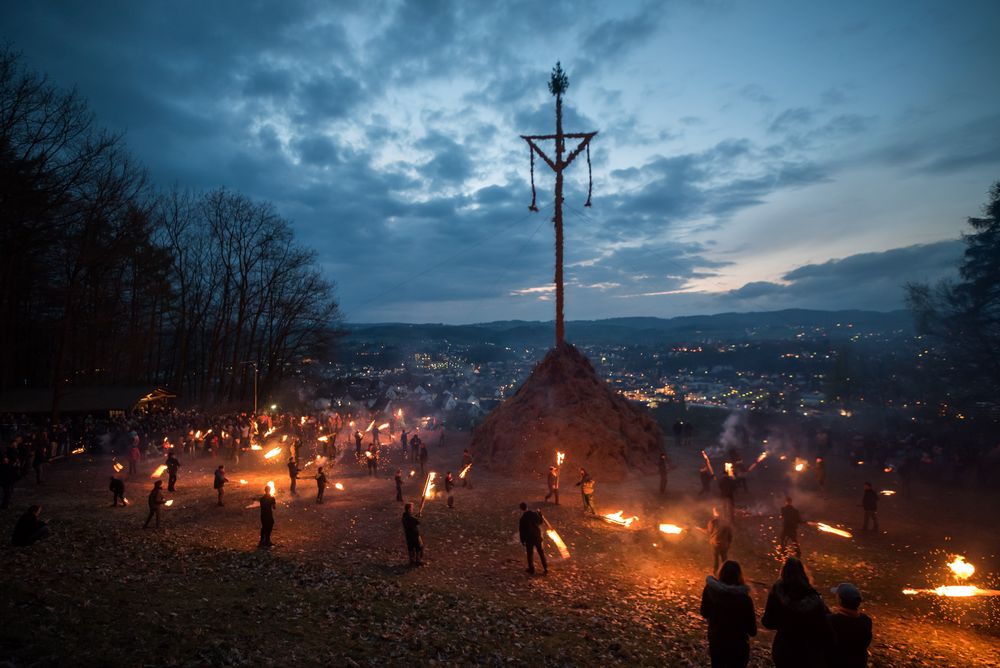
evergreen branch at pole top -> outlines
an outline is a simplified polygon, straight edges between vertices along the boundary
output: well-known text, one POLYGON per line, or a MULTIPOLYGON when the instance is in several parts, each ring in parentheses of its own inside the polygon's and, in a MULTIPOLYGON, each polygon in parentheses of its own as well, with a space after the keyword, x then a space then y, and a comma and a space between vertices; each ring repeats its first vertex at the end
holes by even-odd
POLYGON ((569 81, 567 76, 561 67, 561 62, 557 61, 557 65, 553 69, 548 87, 552 95, 559 96, 566 92, 569 85, 569 81))

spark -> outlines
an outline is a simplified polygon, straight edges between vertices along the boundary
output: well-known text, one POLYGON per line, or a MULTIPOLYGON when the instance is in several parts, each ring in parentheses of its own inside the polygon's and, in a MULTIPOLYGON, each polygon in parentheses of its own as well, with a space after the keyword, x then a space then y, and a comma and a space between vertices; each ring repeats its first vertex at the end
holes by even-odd
POLYGON ((853 534, 845 530, 837 528, 822 522, 809 522, 822 532, 830 533, 845 538, 852 538, 853 534))

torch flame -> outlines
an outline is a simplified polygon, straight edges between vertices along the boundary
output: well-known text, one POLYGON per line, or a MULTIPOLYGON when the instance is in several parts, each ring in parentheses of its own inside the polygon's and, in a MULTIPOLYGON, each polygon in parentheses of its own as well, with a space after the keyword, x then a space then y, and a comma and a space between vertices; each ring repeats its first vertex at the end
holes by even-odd
POLYGON ((149 477, 153 478, 157 478, 161 476, 167 469, 166 464, 160 464, 149 477))
POLYGON ((271 459, 275 457, 281 453, 282 449, 281 447, 276 447, 264 454, 264 459, 271 459))
POLYGON ((882 490, 881 489, 880 494, 884 496, 891 496, 897 493, 895 492, 897 491, 888 489, 886 490, 882 490))
POLYGON ((256 451, 263 450, 262 446, 254 442, 251 446, 251 450, 256 451))
POLYGON ((73 454, 80 454, 84 452, 86 450, 82 447, 80 447, 75 449, 70 453, 73 454))
POLYGON ((307 417, 306 416, 302 416, 300 420, 300 425, 305 425, 307 421, 307 417))
POLYGON ((371 431, 375 424, 375 420, 373 419, 365 430, 366 433, 371 431))
POLYGON ((338 482, 334 484, 334 488, 340 491, 342 491, 345 489, 343 484, 339 482, 338 482))
POLYGON ((610 523, 626 527, 630 527, 633 522, 639 518, 636 515, 628 518, 623 517, 623 511, 621 509, 615 513, 606 514, 601 517, 610 523))
POLYGON ((428 497, 434 488, 434 480, 437 474, 433 471, 428 473, 423 492, 423 496, 424 498, 428 497))
POLYGON ((265 438, 277 431, 277 427, 271 427, 265 432, 264 437, 265 438))
POLYGON ((328 442, 329 438, 328 436, 322 436, 317 439, 320 442, 328 442))
POLYGON ((751 471, 769 455, 768 451, 763 451, 757 458, 753 464, 747 469, 747 473, 751 471))
POLYGON ((470 463, 464 467, 459 474, 459 478, 463 478, 464 479, 473 464, 470 463))
POLYGON ((383 423, 378 426, 378 430, 381 431, 388 429, 389 425, 389 423, 383 423))
POLYGON ((174 500, 172 499, 168 500, 166 500, 164 504, 167 507, 169 507, 173 505, 174 500))
POLYGON ((116 473, 120 472, 124 469, 123 465, 117 462, 113 463, 113 467, 116 473))
POLYGON ((275 491, 276 489, 274 481, 268 481, 265 486, 267 490, 267 494, 271 496, 275 496, 275 491))
POLYGON ((282 436, 281 442, 287 442, 288 436, 287 434, 286 434, 282 436))
POLYGON ((957 579, 960 581, 966 580, 974 574, 976 568, 971 564, 966 562, 964 557, 960 555, 956 555, 953 561, 948 564, 948 566, 957 579))
POLYGON ((239 482, 241 485, 245 485, 248 484, 248 481, 244 479, 240 479, 239 482))
POLYGON ((853 534, 845 530, 837 528, 821 522, 814 522, 814 526, 821 531, 846 538, 852 538, 853 534))
POLYGON ((677 525, 661 523, 659 526, 659 531, 665 534, 669 534, 674 535, 682 533, 683 529, 677 525))
POLYGON ((1000 596, 1000 591, 996 590, 985 590, 973 585, 948 585, 937 587, 933 589, 902 589, 903 595, 932 594, 944 597, 962 597, 985 596, 1000 596))
POLYGON ((560 467, 565 460, 565 453, 557 451, 556 455, 557 467, 560 467))
POLYGON ((725 462, 724 465, 725 474, 730 476, 733 475, 733 464, 730 462, 725 462))
POLYGON ((199 430, 195 432, 194 437, 196 440, 201 439, 202 435, 202 434, 201 430, 199 430))
POLYGON ((557 532, 551 528, 546 531, 546 534, 550 540, 554 543, 562 559, 570 559, 570 553, 568 548, 557 532))
POLYGON ((797 472, 801 472, 807 468, 807 462, 800 458, 795 458, 794 470, 797 472))

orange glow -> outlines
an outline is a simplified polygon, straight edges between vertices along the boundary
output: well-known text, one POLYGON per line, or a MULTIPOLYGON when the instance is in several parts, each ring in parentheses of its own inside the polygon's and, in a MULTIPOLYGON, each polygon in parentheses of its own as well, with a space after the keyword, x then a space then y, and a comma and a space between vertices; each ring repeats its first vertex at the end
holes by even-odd
POLYGON ((546 534, 556 547, 559 552, 562 559, 570 559, 570 553, 568 548, 557 532, 551 528, 546 531, 546 534))
POLYGON ((634 516, 627 518, 623 517, 623 511, 621 509, 615 513, 604 514, 602 517, 606 521, 610 523, 629 528, 638 517, 634 516))
POLYGON ((672 535, 676 535, 682 533, 683 528, 673 524, 668 524, 660 523, 659 526, 659 531, 665 534, 672 535))
POLYGON ((343 484, 339 482, 338 482, 334 484, 334 488, 340 491, 344 491, 345 488, 343 484))
POLYGON ((264 454, 264 459, 271 459, 279 455, 282 451, 282 447, 276 447, 264 454))
POLYGON ((466 465, 459 474, 459 478, 465 478, 468 472, 471 468, 472 464, 471 463, 467 465, 466 465))
POLYGON ((974 574, 976 568, 971 564, 966 562, 964 557, 960 555, 956 555, 952 562, 948 563, 949 568, 958 580, 966 580, 974 574))
POLYGON ((813 525, 822 532, 829 533, 846 538, 852 538, 853 534, 845 530, 837 528, 821 522, 814 522, 813 525))
POLYGON ((164 464, 160 464, 149 477, 154 478, 158 478, 167 470, 167 466, 164 464))

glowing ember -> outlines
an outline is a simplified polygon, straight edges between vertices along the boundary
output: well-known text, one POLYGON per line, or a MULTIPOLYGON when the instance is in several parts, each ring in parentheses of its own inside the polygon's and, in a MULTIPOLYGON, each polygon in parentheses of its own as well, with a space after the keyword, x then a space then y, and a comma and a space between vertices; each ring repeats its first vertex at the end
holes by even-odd
POLYGON ((166 464, 160 464, 154 471, 151 475, 151 478, 157 478, 161 476, 167 469, 166 464))
POLYGON ((248 481, 244 479, 240 479, 239 482, 241 485, 245 485, 248 484, 248 481))
POLYGON ((287 434, 286 434, 282 436, 281 442, 287 442, 288 436, 287 434))
POLYGON ((378 430, 381 431, 388 429, 389 425, 389 423, 384 423, 378 426, 378 430))
POLYGON ((724 464, 724 468, 726 475, 732 476, 733 474, 733 464, 730 462, 725 462, 724 464))
POLYGON ((661 523, 659 526, 659 531, 665 534, 674 535, 682 533, 683 528, 673 524, 665 524, 661 523))
POLYGON ((250 449, 254 451, 259 451, 263 449, 262 446, 256 443, 253 443, 250 449))
POLYGON ((80 447, 75 449, 70 453, 73 454, 80 454, 84 452, 86 450, 82 447, 80 447))
POLYGON ((794 469, 797 472, 801 472, 805 470, 808 466, 806 460, 799 458, 795 458, 794 469))
POLYGON ((902 593, 906 595, 929 594, 945 597, 962 597, 985 596, 1000 596, 1000 591, 996 590, 985 590, 973 585, 951 585, 949 586, 942 586, 932 589, 903 589, 902 593))
POLYGON ((885 473, 889 473, 893 472, 893 467, 889 466, 888 466, 883 469, 885 473))
POLYGON ((837 528, 822 522, 811 522, 811 524, 821 531, 826 533, 830 533, 845 538, 852 538, 853 534, 845 530, 837 528))
POLYGON ((411 470, 409 473, 410 478, 415 476, 415 470, 411 470))
POLYGON ((340 491, 344 491, 345 488, 343 484, 339 482, 338 482, 334 484, 334 488, 340 491))
POLYGON ((272 427, 266 431, 264 435, 265 438, 277 431, 277 427, 272 427))
POLYGON ((638 519, 638 516, 633 516, 626 519, 623 515, 623 511, 620 510, 615 513, 607 514, 601 516, 604 520, 610 523, 626 527, 630 527, 634 521, 638 519))
POLYGON ((264 459, 271 459, 275 457, 281 453, 282 449, 281 447, 276 447, 264 454, 264 459))
POLYGON ((966 580, 974 574, 976 568, 971 564, 966 562, 964 557, 960 555, 956 555, 953 561, 948 564, 948 566, 952 572, 959 581, 966 580))
POLYGON ((464 467, 459 474, 459 478, 463 478, 464 479, 473 464, 470 463, 464 467))
POLYGON ((329 438, 328 436, 322 436, 317 439, 320 442, 328 442, 329 438))
POLYGON ((202 438, 202 434, 201 430, 199 430, 195 432, 194 437, 197 440, 202 438))
POLYGON ((560 467, 565 460, 565 453, 557 451, 556 455, 557 467, 560 467))
POLYGON ((551 528, 546 531, 546 534, 556 547, 559 552, 562 559, 570 559, 570 553, 565 543, 554 529, 551 528))
POLYGON ((267 490, 268 495, 275 496, 275 491, 276 489, 274 481, 268 481, 265 486, 267 490))
POLYGON ((896 494, 895 490, 886 489, 888 490, 882 490, 881 489, 880 494, 884 496, 891 496, 896 494))
POLYGON ((174 500, 172 499, 165 501, 164 505, 167 507, 173 506, 174 500))
POLYGON ((401 409, 402 408, 398 409, 396 414, 397 416, 397 418, 402 418, 403 414, 403 410, 401 409))
POLYGON ((117 462, 113 463, 113 467, 116 473, 120 472, 124 469, 123 465, 117 462))
POLYGON ((363 455, 367 458, 371 458, 373 456, 371 451, 366 450, 363 455))
POLYGON ((300 425, 305 425, 307 421, 307 417, 306 416, 302 416, 300 419, 300 425))

